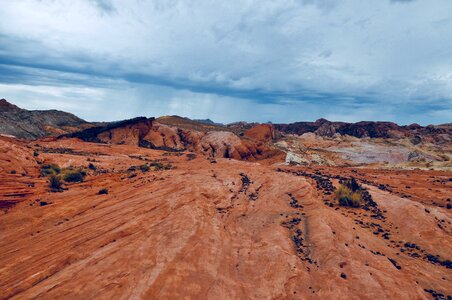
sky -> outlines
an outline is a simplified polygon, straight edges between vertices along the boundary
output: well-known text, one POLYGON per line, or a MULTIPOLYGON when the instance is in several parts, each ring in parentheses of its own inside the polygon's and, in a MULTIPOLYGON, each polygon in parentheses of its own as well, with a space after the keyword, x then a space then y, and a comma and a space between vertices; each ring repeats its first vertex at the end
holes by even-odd
POLYGON ((452 0, 216 0, 0 0, 0 97, 26 109, 57 109, 71 112, 89 121, 109 121, 141 116, 178 115, 198 119, 209 118, 217 122, 247 121, 285 123, 323 118, 335 121, 392 121, 402 124, 418 123, 422 125, 452 122, 452 0))

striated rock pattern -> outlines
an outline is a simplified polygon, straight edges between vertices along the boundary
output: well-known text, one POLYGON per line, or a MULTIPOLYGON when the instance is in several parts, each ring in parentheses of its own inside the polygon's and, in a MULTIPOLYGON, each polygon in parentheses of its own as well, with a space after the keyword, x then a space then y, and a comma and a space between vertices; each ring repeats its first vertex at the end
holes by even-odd
MULTIPOLYGON (((172 153, 125 144, 121 145, 85 142, 69 138, 34 142, 27 144, 10 139, 0 138, 3 143, 0 153, 1 180, 8 178, 8 187, 2 187, 2 200, 23 188, 24 180, 30 185, 20 201, 0 213, 0 299, 335 299, 433 299, 433 295, 439 299, 452 295, 451 264, 452 242, 451 211, 448 207, 452 186, 449 172, 376 170, 345 168, 286 167, 282 169, 263 164, 218 158, 215 163, 187 152, 172 153), (87 177, 83 183, 66 183, 64 192, 51 193, 45 178, 38 177, 40 165, 54 162, 62 167, 72 166, 85 167, 90 163, 96 168, 87 169, 87 177), (339 206, 331 194, 340 179, 353 177, 365 189, 372 207, 352 208, 339 206), (146 171, 130 167, 155 162, 169 164, 170 168, 146 171), (3 174, 5 170, 17 169, 18 174, 3 174), (98 192, 107 188, 107 194, 98 192)), ((137 126, 136 134, 124 136, 124 141, 131 141, 140 133, 137 126)), ((208 136, 208 142, 215 143, 219 136, 208 136)), ((120 131, 112 130, 112 138, 120 136, 120 131)))

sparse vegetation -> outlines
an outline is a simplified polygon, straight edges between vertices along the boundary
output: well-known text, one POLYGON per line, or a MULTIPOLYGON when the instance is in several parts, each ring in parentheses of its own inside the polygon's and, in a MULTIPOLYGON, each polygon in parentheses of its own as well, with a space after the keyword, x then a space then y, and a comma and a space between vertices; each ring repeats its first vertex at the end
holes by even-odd
POLYGON ((12 170, 11 169, 10 174, 16 174, 17 173, 16 170, 12 170))
POLYGON ((90 163, 89 163, 88 167, 89 169, 94 171, 98 169, 97 168, 94 164, 90 163))
POLYGON ((61 181, 60 176, 56 175, 51 175, 50 178, 49 182, 49 186, 52 192, 59 192, 63 190, 62 186, 62 182, 61 181))
POLYGON ((144 173, 150 171, 168 170, 173 169, 173 167, 171 163, 164 164, 164 163, 157 161, 150 161, 152 162, 148 163, 138 166, 132 166, 128 168, 129 173, 130 172, 133 172, 139 170, 140 170, 144 173))
POLYGON ((162 154, 164 155, 162 156, 175 156, 179 157, 185 154, 182 152, 166 152, 162 154))
POLYGON ((357 182, 353 179, 343 184, 342 184, 336 189, 335 193, 335 197, 339 202, 339 206, 360 207, 363 203, 363 197, 359 186, 357 182))
POLYGON ((139 167, 142 172, 145 173, 143 172, 148 172, 150 169, 150 167, 146 164, 144 164, 139 167))
MULTIPOLYGON (((40 172, 41 176, 50 177, 50 180, 56 181, 57 178, 59 181, 63 180, 66 182, 83 182, 85 175, 86 177, 86 172, 82 169, 76 169, 72 167, 66 168, 61 169, 58 165, 54 164, 47 164, 42 166, 40 172)), ((61 188, 61 183, 60 186, 61 188)))
POLYGON ((136 166, 133 166, 129 167, 127 171, 129 172, 133 172, 137 170, 137 167, 136 166))
POLYGON ((67 169, 62 173, 64 173, 63 176, 64 181, 69 182, 83 182, 85 175, 86 177, 86 172, 82 171, 84 170, 77 169, 73 170, 67 169))
POLYGON ((98 195, 108 194, 109 192, 107 188, 102 188, 104 189, 99 190, 98 195))
POLYGON ((154 161, 155 162, 151 162, 149 165, 152 171, 153 170, 169 170, 173 168, 173 165, 172 167, 171 163, 164 164, 160 162, 154 161))
POLYGON ((54 164, 46 164, 41 167, 40 172, 41 176, 45 176, 44 177, 57 175, 61 173, 61 169, 58 165, 54 164))

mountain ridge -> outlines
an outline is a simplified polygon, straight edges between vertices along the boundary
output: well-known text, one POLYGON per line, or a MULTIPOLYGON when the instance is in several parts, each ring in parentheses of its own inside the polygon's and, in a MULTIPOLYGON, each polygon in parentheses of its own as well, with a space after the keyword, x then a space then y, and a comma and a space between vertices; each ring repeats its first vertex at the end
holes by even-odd
POLYGON ((34 139, 49 136, 55 136, 76 131, 93 126, 92 124, 78 117, 73 114, 57 110, 29 110, 23 109, 11 103, 4 99, 0 99, 0 134, 13 136, 24 139, 34 139))
MULTIPOLYGON (((326 137, 333 137, 338 134, 351 136, 359 138, 409 138, 418 140, 423 138, 436 143, 450 142, 452 134, 452 123, 422 126, 418 124, 402 125, 388 121, 362 121, 353 123, 330 121, 322 118, 312 122, 304 121, 289 123, 276 123, 272 125, 278 133, 301 135, 308 133, 314 133, 319 136, 326 137)), ((107 126, 111 124, 121 124, 128 120, 101 123, 88 122, 70 113, 57 110, 27 110, 20 108, 4 99, 0 99, 0 134, 13 136, 26 139, 34 139, 49 136, 57 136, 84 130, 88 128, 107 126)), ((176 116, 162 116, 153 119, 164 125, 185 129, 205 132, 212 131, 230 131, 240 136, 246 131, 259 124, 266 123, 252 123, 241 121, 223 125, 209 119, 199 120, 176 116)), ((136 118, 128 119, 129 120, 136 120, 136 118)))

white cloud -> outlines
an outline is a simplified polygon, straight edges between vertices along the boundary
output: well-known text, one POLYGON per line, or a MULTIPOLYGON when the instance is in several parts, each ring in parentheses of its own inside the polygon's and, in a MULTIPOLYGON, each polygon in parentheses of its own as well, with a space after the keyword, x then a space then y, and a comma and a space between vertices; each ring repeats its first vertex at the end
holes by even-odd
MULTIPOLYGON (((117 80, 125 87, 124 79, 132 81, 126 74, 137 74, 157 85, 172 86, 183 91, 173 91, 172 94, 184 97, 186 88, 198 95, 205 107, 222 107, 218 102, 229 103, 239 92, 243 104, 264 101, 276 93, 276 104, 291 101, 313 108, 329 104, 328 95, 333 95, 339 102, 343 97, 356 104, 362 98, 388 107, 386 118, 406 119, 390 112, 397 105, 430 103, 442 99, 444 106, 452 107, 452 74, 452 3, 448 0, 427 1, 357 0, 306 0, 184 1, 180 0, 162 1, 81 0, 72 2, 52 0, 25 0, 21 1, 4 1, 0 14, 0 40, 5 43, 0 48, 0 63, 13 64, 44 64, 44 68, 69 69, 117 80)), ((182 98, 161 99, 164 112, 187 110, 195 116, 197 102, 187 99, 185 105, 182 98)), ((154 85, 144 88, 135 82, 130 82, 127 90, 132 93, 136 90, 135 101, 149 101, 142 91, 162 90, 154 85)), ((290 113, 278 106, 268 113, 269 119, 281 118, 277 113, 290 113)), ((306 119, 309 114, 303 109, 299 119, 306 119)), ((233 109, 236 118, 247 115, 233 109)), ((111 89, 111 94, 115 87, 106 85, 103 89, 111 89)), ((79 84, 89 85, 88 79, 79 84)))

